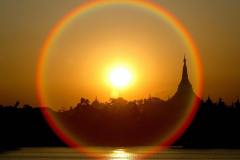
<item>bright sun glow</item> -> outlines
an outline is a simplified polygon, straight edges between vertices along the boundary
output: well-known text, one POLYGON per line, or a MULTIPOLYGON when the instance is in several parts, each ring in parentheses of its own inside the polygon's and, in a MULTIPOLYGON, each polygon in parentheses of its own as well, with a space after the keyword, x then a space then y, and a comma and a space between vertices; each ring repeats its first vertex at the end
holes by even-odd
POLYGON ((111 84, 116 88, 121 89, 119 88, 123 88, 127 86, 131 83, 133 76, 129 69, 121 66, 122 67, 118 67, 114 68, 110 71, 110 75, 109 76, 111 84))
POLYGON ((115 149, 111 155, 110 160, 127 160, 131 159, 131 155, 122 149, 117 149, 116 151, 115 149))

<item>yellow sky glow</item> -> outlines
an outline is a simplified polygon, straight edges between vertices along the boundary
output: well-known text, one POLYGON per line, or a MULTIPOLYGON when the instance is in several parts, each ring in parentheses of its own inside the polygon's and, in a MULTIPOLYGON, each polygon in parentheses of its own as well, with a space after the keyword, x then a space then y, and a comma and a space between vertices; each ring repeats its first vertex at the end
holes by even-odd
MULTIPOLYGON (((182 58, 184 54, 187 54, 183 47, 176 46, 177 36, 171 38, 171 33, 164 26, 160 19, 143 11, 140 11, 133 7, 123 6, 108 9, 104 8, 96 10, 79 17, 66 28, 62 33, 48 59, 50 65, 46 66, 46 70, 50 70, 46 76, 47 83, 51 83, 49 89, 45 92, 56 106, 64 106, 75 105, 81 96, 87 97, 93 101, 97 95, 99 99, 108 100, 110 91, 110 88, 104 90, 100 87, 102 91, 96 91, 92 87, 99 87, 96 82, 87 87, 85 85, 93 79, 89 72, 85 70, 84 65, 91 66, 92 59, 98 59, 98 63, 105 63, 106 66, 118 58, 113 57, 106 62, 103 54, 120 52, 134 57, 133 63, 138 72, 137 82, 124 90, 129 90, 135 88, 134 95, 130 96, 130 92, 121 94, 125 98, 143 98, 149 95, 158 96, 166 100, 176 89, 181 72, 182 58), (152 56, 155 66, 148 65, 152 56), (57 65, 53 61, 57 61, 62 59, 66 60, 57 65), (155 78, 150 81, 147 77, 154 76, 155 78), (67 68, 69 64, 76 65, 69 68, 67 68), (89 57, 95 51, 95 56, 89 57), (95 58, 99 54, 103 56, 95 58), (66 55, 62 55, 64 51, 66 55), (75 55, 79 54, 79 58, 75 55), (59 73, 61 70, 63 74, 59 73)), ((1 76, 0 81, 0 100, 3 105, 9 105, 18 100, 23 104, 38 105, 36 95, 36 87, 35 83, 36 67, 39 56, 38 54, 44 40, 53 26, 66 14, 74 8, 87 1, 46 0, 36 1, 29 0, 21 1, 3 1, 0 1, 1 30, 0 67, 1 76)), ((220 96, 230 105, 240 94, 240 69, 239 71, 240 47, 239 42, 240 32, 239 9, 240 1, 234 1, 222 0, 217 2, 205 0, 199 1, 194 1, 184 0, 180 1, 170 0, 156 0, 155 2, 168 10, 176 16, 184 25, 191 34, 200 52, 204 68, 204 100, 209 96, 216 102, 220 96)), ((97 74, 99 78, 93 80, 104 81, 104 86, 113 87, 106 82, 107 72, 103 68, 104 73, 97 74)), ((194 77, 189 57, 187 56, 190 78, 194 77)), ((124 60, 130 58, 123 54, 124 60)), ((96 73, 91 70, 91 74, 96 73)), ((190 81, 194 84, 194 79, 190 81)), ((94 68, 98 69, 96 64, 94 68)))
POLYGON ((44 67, 45 72, 43 77, 44 93, 45 98, 49 106, 57 107, 75 105, 79 100, 81 96, 93 100, 96 96, 101 101, 107 101, 113 97, 122 97, 128 100, 141 99, 150 95, 166 99, 174 94, 180 79, 182 70, 183 58, 185 53, 188 60, 189 77, 195 89, 196 82, 194 78, 196 73, 193 70, 195 62, 190 60, 189 51, 184 44, 182 39, 175 31, 165 20, 158 16, 153 14, 147 10, 143 10, 136 7, 119 6, 114 6, 114 10, 110 7, 103 8, 90 12, 78 17, 68 25, 64 29, 54 41, 48 51, 44 67))

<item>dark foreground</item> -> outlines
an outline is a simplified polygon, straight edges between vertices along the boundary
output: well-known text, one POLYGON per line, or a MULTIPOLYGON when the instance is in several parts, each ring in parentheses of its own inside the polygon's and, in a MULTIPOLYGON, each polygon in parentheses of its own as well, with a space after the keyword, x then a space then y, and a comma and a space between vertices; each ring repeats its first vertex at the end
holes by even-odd
MULTIPOLYGON (((27 160, 33 160, 31 159, 38 160, 42 159, 53 160, 66 160, 93 159, 89 157, 86 157, 83 153, 79 153, 69 148, 64 148, 53 148, 23 148, 19 150, 5 152, 0 155, 0 160, 18 160, 22 159, 27 160)), ((203 160, 209 159, 224 160, 236 160, 240 159, 240 150, 218 149, 197 149, 199 150, 193 149, 168 149, 162 152, 158 153, 146 158, 148 159, 175 160, 181 159, 188 160, 192 159, 203 160)), ((131 160, 138 159, 142 155, 146 153, 142 147, 136 147, 132 148, 106 148, 103 150, 98 151, 99 157, 95 159, 118 160, 131 160)))
MULTIPOLYGON (((178 141, 172 145, 177 146, 183 146, 186 148, 240 148, 240 132, 239 128, 240 120, 240 107, 229 107, 224 105, 224 103, 213 103, 209 100, 205 102, 201 102, 200 108, 196 116, 191 125, 178 141)), ((52 130, 48 125, 41 112, 39 108, 23 107, 16 107, 4 107, 0 108, 0 129, 1 127, 0 136, 0 149, 3 150, 7 149, 27 147, 50 146, 66 146, 55 134, 52 130)), ((146 141, 142 139, 138 139, 135 144, 133 143, 127 143, 126 144, 124 140, 124 145, 119 145, 119 142, 109 141, 106 137, 105 141, 109 144, 104 146, 129 146, 143 146, 146 141)), ((92 145, 95 146, 102 145, 102 143, 92 145)), ((88 124, 86 122, 86 127, 88 124)), ((91 137, 95 137, 94 135, 91 137)), ((128 135, 124 136, 127 137, 128 135)))

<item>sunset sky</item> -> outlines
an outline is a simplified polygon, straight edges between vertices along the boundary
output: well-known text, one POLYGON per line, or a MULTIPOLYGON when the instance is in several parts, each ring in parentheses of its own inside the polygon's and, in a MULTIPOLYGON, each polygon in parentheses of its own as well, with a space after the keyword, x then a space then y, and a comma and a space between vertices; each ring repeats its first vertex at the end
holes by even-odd
MULTIPOLYGON (((166 99, 175 92, 181 76, 183 55, 186 51, 180 39, 167 26, 165 22, 147 12, 138 9, 120 7, 89 14, 81 17, 73 24, 66 28, 52 49, 52 54, 48 59, 46 75, 47 96, 54 97, 51 101, 55 101, 61 97, 72 97, 61 100, 62 104, 73 105, 83 96, 93 99, 97 96, 105 100, 114 91, 113 86, 106 83, 110 70, 118 65, 126 66, 133 73, 133 82, 120 91, 120 95, 128 99, 143 98, 151 95, 166 99), (146 28, 150 30, 143 33, 146 28)), ((13 104, 16 100, 33 105, 37 105, 36 92, 36 69, 39 53, 47 34, 52 28, 64 15, 83 2, 78 0, 40 0, 0 0, 0 104, 13 104)), ((240 72, 238 62, 240 58, 240 17, 239 10, 240 2, 236 0, 229 1, 225 0, 199 0, 158 0, 154 2, 164 7, 177 17, 185 26, 192 36, 200 52, 203 64, 204 82, 204 99, 209 95, 215 100, 222 96, 229 103, 237 99, 240 94, 240 72)), ((188 61, 190 80, 195 85, 192 63, 186 54, 188 61)))

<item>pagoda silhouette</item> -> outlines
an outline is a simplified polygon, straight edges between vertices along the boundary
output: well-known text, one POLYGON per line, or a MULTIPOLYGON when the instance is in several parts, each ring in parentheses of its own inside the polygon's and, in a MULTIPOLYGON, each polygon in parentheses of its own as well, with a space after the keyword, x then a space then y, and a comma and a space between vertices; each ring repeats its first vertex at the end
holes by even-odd
POLYGON ((176 92, 171 99, 175 100, 181 98, 181 99, 187 97, 192 96, 196 96, 196 95, 193 90, 192 85, 189 80, 187 67, 185 55, 183 61, 182 77, 179 84, 176 92))

